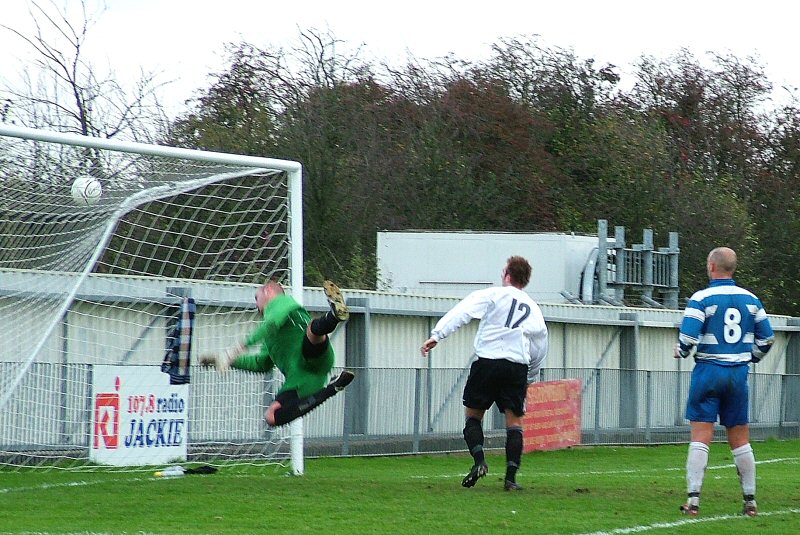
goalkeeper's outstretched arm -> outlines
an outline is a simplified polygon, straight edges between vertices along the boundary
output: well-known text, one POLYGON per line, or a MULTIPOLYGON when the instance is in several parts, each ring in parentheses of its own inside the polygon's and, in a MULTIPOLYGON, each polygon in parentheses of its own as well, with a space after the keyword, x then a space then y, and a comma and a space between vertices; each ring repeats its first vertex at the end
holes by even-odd
POLYGON ((239 356, 243 354, 246 350, 242 344, 238 345, 216 354, 205 354, 200 357, 200 364, 203 366, 215 366, 220 373, 227 371, 231 366, 233 362, 237 360, 239 356))
POLYGON ((204 366, 215 366, 218 371, 222 373, 232 368, 262 373, 268 372, 274 368, 274 364, 269 355, 264 352, 257 354, 246 354, 247 348, 241 344, 228 349, 220 353, 201 356, 200 360, 200 364, 204 366))

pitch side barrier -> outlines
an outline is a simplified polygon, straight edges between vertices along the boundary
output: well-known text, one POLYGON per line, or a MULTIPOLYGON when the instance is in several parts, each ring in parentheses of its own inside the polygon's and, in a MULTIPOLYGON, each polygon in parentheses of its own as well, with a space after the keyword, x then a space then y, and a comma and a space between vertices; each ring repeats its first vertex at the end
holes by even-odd
MULTIPOLYGON (((346 367, 356 372, 356 379, 346 391, 304 418, 305 455, 375 455, 462 451, 463 410, 461 397, 477 322, 464 327, 424 359, 418 349, 434 324, 458 299, 345 290, 352 317, 331 338, 337 355, 336 372, 346 367)), ((542 303, 550 333, 550 349, 540 381, 580 380, 580 444, 640 444, 684 442, 689 431, 683 412, 693 362, 671 357, 681 311, 542 303)), ((98 297, 119 282, 114 276, 90 275, 57 331, 68 328, 90 308, 99 333, 104 321, 136 326, 129 340, 153 336, 165 341, 166 326, 156 321, 144 336, 140 331, 152 307, 165 306, 167 289, 182 288, 196 300, 195 347, 202 348, 210 335, 216 339, 226 327, 226 313, 252 313, 252 287, 125 277, 126 297, 138 306, 108 307, 98 297)), ((188 399, 188 459, 253 451, 269 432, 261 418, 270 399, 262 379, 236 373, 221 378, 215 371, 194 367, 188 399), (241 425, 228 427, 234 416, 241 425)), ((29 421, 53 421, 47 415, 25 412, 25 421, 15 421, 9 413, 0 416, 0 441, 7 455, 33 455, 29 450, 84 450, 90 447, 86 432, 90 420, 88 386, 94 364, 90 359, 74 360, 68 349, 50 343, 33 364, 32 377, 48 378, 48 384, 20 392, 43 392, 66 401, 61 425, 32 429, 29 421)), ((771 316, 777 339, 772 351, 751 373, 751 417, 753 438, 797 437, 800 419, 799 320, 793 317, 771 316)), ((504 422, 499 413, 490 410, 486 420, 487 447, 502 446, 504 422)), ((0 299, 24 298, 6 291, 6 285, 25 286, 24 278, 42 274, 17 272, 0 276, 0 299)), ((321 288, 305 288, 303 300, 312 313, 320 313, 328 308, 321 288)), ((163 352, 158 350, 147 360, 139 350, 129 352, 125 366, 159 366, 163 352)), ((72 348, 78 355, 92 355, 86 348, 104 344, 98 339, 74 340, 72 348)), ((0 318, 0 322, 35 321, 34 312, 26 319, 20 312, 0 318)), ((16 356, 0 348, 0 366, 12 366, 16 356)), ((60 281, 40 281, 39 290, 57 292, 60 281)), ((30 403, 28 408, 43 407, 42 403, 30 403)))

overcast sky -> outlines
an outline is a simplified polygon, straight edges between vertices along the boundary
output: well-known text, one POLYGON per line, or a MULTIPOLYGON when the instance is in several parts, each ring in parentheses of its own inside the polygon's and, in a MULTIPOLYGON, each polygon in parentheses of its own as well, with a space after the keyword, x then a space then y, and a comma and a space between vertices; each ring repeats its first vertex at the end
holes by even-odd
MULTIPOLYGON (((645 0, 572 0, 470 1, 406 0, 402 2, 331 0, 88 0, 90 7, 105 3, 107 8, 89 34, 86 56, 99 69, 112 68, 122 82, 133 81, 141 70, 163 72, 160 81, 176 80, 162 95, 169 109, 177 109, 196 89, 207 86, 207 73, 221 70, 223 43, 245 40, 259 46, 295 44, 300 29, 327 31, 354 48, 362 43, 365 57, 400 62, 408 54, 429 59, 451 53, 467 61, 487 57, 490 45, 502 37, 539 34, 541 45, 571 49, 581 58, 616 64, 624 76, 642 53, 665 59, 684 46, 700 58, 707 52, 732 53, 742 59, 755 55, 775 86, 800 86, 800 70, 795 55, 800 48, 797 26, 800 7, 792 0, 672 0, 664 3, 645 0)), ((31 57, 24 43, 0 28, 0 76, 12 80, 31 57)), ((2 0, 1 23, 31 35, 33 27, 27 0, 2 0)), ((57 6, 79 7, 79 0, 54 0, 57 6)), ((39 0, 44 6, 51 0, 39 0)))

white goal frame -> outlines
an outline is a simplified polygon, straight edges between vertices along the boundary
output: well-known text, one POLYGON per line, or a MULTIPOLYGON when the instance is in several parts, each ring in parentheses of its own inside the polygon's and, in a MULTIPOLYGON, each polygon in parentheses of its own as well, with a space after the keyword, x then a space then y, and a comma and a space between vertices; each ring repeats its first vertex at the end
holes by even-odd
MULTIPOLYGON (((298 302, 303 303, 303 238, 302 167, 299 162, 269 158, 249 156, 98 138, 42 130, 5 124, 0 124, 0 137, 18 138, 26 140, 158 157, 174 158, 250 168, 254 171, 281 171, 287 174, 288 180, 290 220, 287 231, 291 242, 288 261, 291 284, 291 294, 298 302)), ((0 393, 0 411, 4 408, 17 385, 28 370, 45 343, 45 339, 58 327, 60 317, 66 312, 83 282, 90 274, 113 235, 115 227, 122 217, 140 203, 149 200, 138 198, 135 193, 123 201, 109 218, 100 243, 83 271, 78 273, 60 310, 45 330, 45 334, 32 349, 28 358, 23 361, 23 368, 17 379, 0 393)), ((294 473, 299 476, 304 473, 303 445, 303 429, 302 418, 291 423, 289 434, 291 466, 294 473)), ((213 182, 196 178, 192 187, 204 186, 213 182)))

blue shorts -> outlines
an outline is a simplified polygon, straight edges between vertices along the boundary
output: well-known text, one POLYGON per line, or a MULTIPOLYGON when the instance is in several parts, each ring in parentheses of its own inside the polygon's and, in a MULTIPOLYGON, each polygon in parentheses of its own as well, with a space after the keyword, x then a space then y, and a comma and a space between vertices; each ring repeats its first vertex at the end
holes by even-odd
POLYGON ((749 420, 749 393, 748 380, 749 366, 745 364, 733 366, 723 366, 708 362, 697 361, 692 373, 685 418, 693 422, 716 422, 718 416, 720 424, 726 427, 747 424, 749 420))

